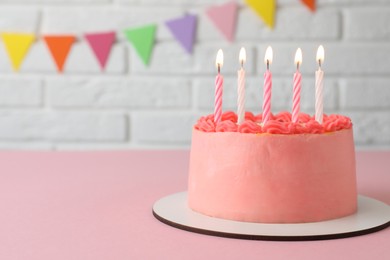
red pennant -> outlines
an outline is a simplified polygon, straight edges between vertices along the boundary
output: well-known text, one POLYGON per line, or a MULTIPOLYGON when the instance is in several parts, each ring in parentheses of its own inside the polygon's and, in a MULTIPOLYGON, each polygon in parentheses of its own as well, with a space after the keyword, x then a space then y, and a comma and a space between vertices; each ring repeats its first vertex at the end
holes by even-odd
POLYGON ((65 35, 63 36, 43 36, 44 39, 57 66, 58 71, 62 73, 64 65, 69 52, 76 38, 75 36, 69 35, 65 35))
POLYGON ((317 11, 316 10, 316 4, 315 0, 301 0, 301 2, 305 5, 313 12, 317 11))

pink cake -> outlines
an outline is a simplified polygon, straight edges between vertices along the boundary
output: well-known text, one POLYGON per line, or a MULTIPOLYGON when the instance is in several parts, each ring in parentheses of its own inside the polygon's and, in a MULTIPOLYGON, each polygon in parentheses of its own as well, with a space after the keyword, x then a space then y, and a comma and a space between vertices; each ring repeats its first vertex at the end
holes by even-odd
POLYGON ((323 124, 319 124, 309 115, 300 113, 299 123, 291 123, 291 113, 286 112, 273 116, 265 125, 261 125, 261 115, 255 116, 247 111, 243 125, 237 125, 237 115, 231 111, 223 114, 221 123, 215 124, 212 115, 201 117, 193 129, 189 176, 188 203, 191 210, 213 217, 239 221, 269 223, 300 223, 321 221, 344 217, 357 212, 357 198, 353 133, 351 120, 347 117, 339 115, 324 116, 323 124))

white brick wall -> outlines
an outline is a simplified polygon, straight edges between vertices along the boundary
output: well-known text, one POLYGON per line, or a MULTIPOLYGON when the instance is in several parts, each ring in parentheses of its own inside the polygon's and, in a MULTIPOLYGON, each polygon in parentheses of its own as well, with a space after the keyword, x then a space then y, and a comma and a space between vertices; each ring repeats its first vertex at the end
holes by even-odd
POLYGON ((0 140, 23 140, 27 141, 31 140, 54 141, 71 141, 90 142, 125 141, 127 137, 127 120, 123 113, 115 112, 100 112, 68 111, 64 112, 54 111, 38 111, 34 110, 26 111, 13 111, 5 110, 0 112, 0 140))
POLYGON ((89 77, 79 78, 68 78, 64 79, 58 77, 47 80, 47 86, 50 106, 54 108, 119 108, 139 110, 140 109, 189 109, 191 106, 191 90, 190 81, 186 79, 166 77, 143 78, 129 77, 128 79, 124 78, 100 78, 98 79, 89 77))
POLYGON ((31 32, 40 35, 48 33, 75 33, 78 38, 70 53, 63 74, 57 73, 55 66, 44 42, 38 39, 31 48, 18 73, 13 72, 2 42, 0 40, 0 149, 93 149, 166 148, 189 147, 192 125, 200 115, 212 113, 213 109, 215 67, 214 66, 216 52, 220 47, 224 49, 225 60, 222 72, 225 77, 224 109, 236 110, 237 58, 240 46, 246 46, 248 59, 245 67, 247 74, 247 108, 256 113, 261 112, 264 65, 263 59, 266 46, 272 45, 274 52, 274 61, 271 67, 274 77, 272 97, 272 112, 291 110, 293 62, 295 50, 300 46, 303 51, 303 63, 301 69, 304 76, 302 90, 302 111, 314 114, 314 72, 317 68, 315 53, 319 44, 325 45, 326 57, 323 67, 325 71, 325 112, 346 114, 353 119, 357 148, 372 149, 381 148, 390 150, 390 0, 319 0, 317 13, 312 13, 297 0, 278 0, 278 9, 275 28, 271 30, 240 0, 235 42, 228 43, 205 15, 204 10, 214 4, 224 3, 229 0, 40 0, 0 0, 0 32, 31 32), (124 37, 122 30, 134 26, 144 25, 155 22, 158 27, 155 47, 149 67, 145 66, 124 37), (180 47, 164 24, 166 20, 184 15, 186 12, 198 15, 198 27, 193 55, 189 55, 180 47), (114 29, 118 34, 105 70, 102 72, 91 50, 83 37, 84 32, 96 32, 114 29))
POLYGON ((0 77, 0 104, 2 108, 29 108, 38 107, 42 106, 43 102, 43 87, 42 80, 35 77, 27 79, 28 78, 11 77, 0 77))

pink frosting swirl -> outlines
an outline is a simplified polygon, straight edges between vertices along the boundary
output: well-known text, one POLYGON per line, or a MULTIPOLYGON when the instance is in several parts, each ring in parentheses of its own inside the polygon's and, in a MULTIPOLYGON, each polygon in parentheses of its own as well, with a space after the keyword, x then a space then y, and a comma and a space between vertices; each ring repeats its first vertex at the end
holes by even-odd
POLYGON ((256 119, 255 115, 251 112, 246 111, 245 114, 245 120, 256 121, 256 119))
POLYGON ((326 132, 332 132, 352 128, 352 123, 349 117, 338 115, 324 115, 323 124, 319 124, 312 116, 304 113, 300 113, 298 123, 291 123, 291 113, 287 112, 282 112, 276 115, 271 115, 269 120, 263 125, 259 125, 260 122, 261 124, 262 114, 256 115, 250 112, 246 112, 245 116, 245 120, 241 125, 237 125, 237 116, 233 111, 229 111, 222 114, 222 121, 216 125, 214 122, 214 118, 213 114, 201 117, 195 125, 194 128, 200 131, 207 132, 234 132, 258 134, 260 133, 277 134, 320 134, 326 132))
MULTIPOLYGON (((316 121, 313 119, 311 119, 305 123, 294 123, 290 122, 289 127, 291 133, 296 134, 303 134, 308 133, 315 134, 319 134, 324 132, 324 127, 316 121)), ((303 120, 307 120, 306 116, 305 118, 304 116, 303 120)))
POLYGON ((210 115, 209 116, 203 117, 201 117, 195 125, 194 128, 200 131, 207 132, 215 132, 215 124, 213 118, 213 116, 211 120, 210 115))
POLYGON ((276 120, 280 122, 291 122, 291 113, 287 112, 280 112, 282 113, 278 113, 275 117, 274 120, 276 120))
MULTIPOLYGON (((262 122, 262 118, 263 116, 261 113, 255 116, 255 121, 260 123, 262 122)), ((275 120, 275 118, 274 114, 270 113, 269 120, 275 120)))
POLYGON ((237 118, 238 118, 236 114, 235 113, 231 111, 228 111, 222 114, 222 121, 231 121, 235 123, 237 123, 237 118))
POLYGON ((322 125, 313 119, 312 119, 306 123, 306 128, 310 129, 310 133, 317 134, 319 134, 324 133, 324 129, 323 125, 322 125))
POLYGON ((311 119, 312 121, 312 117, 310 115, 303 113, 299 113, 298 118, 298 122, 305 123, 309 122, 311 119))
POLYGON ((289 132, 293 134, 301 134, 308 133, 308 129, 306 128, 304 124, 298 123, 289 122, 288 125, 289 132))
POLYGON ((268 120, 263 126, 263 131, 264 133, 277 134, 289 134, 291 133, 288 126, 288 123, 275 120, 268 120))
POLYGON ((237 124, 231 121, 225 120, 227 121, 222 121, 218 123, 215 130, 217 131, 215 132, 237 132, 238 126, 237 128, 237 124))
POLYGON ((328 116, 324 115, 323 124, 326 132, 332 132, 344 129, 349 129, 353 126, 352 125, 351 119, 345 116, 333 114, 328 116))
POLYGON ((252 134, 262 133, 262 127, 254 121, 246 120, 238 127, 238 132, 245 133, 254 133, 252 134))

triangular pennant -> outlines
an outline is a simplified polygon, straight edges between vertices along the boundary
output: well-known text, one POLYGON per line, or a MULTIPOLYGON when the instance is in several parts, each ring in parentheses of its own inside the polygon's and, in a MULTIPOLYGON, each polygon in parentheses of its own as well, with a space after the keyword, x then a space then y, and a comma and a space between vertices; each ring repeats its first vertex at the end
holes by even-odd
POLYGON ((166 24, 167 26, 175 37, 181 44, 188 53, 192 53, 193 45, 195 37, 196 24, 197 18, 195 15, 186 15, 184 17, 167 21, 166 24))
POLYGON ((116 34, 113 30, 112 32, 96 33, 87 33, 84 35, 86 39, 94 53, 102 69, 104 69, 107 60, 113 43, 114 43, 116 34))
POLYGON ((237 11, 238 7, 237 3, 233 2, 229 2, 227 3, 222 5, 216 6, 214 6, 206 10, 206 13, 215 25, 226 38, 229 42, 234 40, 235 31, 236 27, 237 11))
POLYGON ((156 25, 149 25, 145 26, 136 28, 128 29, 124 32, 127 39, 131 42, 135 49, 138 54, 143 61, 145 65, 148 65, 154 45, 155 35, 156 29, 156 25))
POLYGON ((315 12, 316 8, 316 1, 314 0, 301 0, 301 2, 305 5, 313 12, 315 12))
POLYGON ((57 36, 52 35, 50 36, 43 36, 44 39, 56 64, 59 72, 62 72, 64 67, 65 62, 69 52, 76 38, 76 37, 71 35, 67 35, 57 36))
POLYGON ((276 5, 275 0, 245 0, 246 4, 254 10, 258 16, 260 16, 266 24, 268 26, 271 28, 275 27, 274 26, 274 17, 276 5))
POLYGON ((2 33, 1 36, 5 46, 6 51, 9 57, 12 64, 12 66, 15 71, 19 70, 21 64, 35 38, 34 34, 11 33, 2 33))

